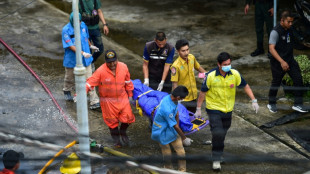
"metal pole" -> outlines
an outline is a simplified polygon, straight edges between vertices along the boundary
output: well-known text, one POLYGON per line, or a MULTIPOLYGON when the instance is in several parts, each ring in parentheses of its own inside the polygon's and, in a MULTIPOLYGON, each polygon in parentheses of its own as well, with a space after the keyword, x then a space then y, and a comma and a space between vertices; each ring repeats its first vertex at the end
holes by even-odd
POLYGON ((273 17, 274 15, 274 20, 273 24, 275 24, 272 26, 276 26, 277 20, 277 0, 274 0, 274 13, 273 17))
MULTIPOLYGON (((85 76, 86 70, 82 63, 81 50, 80 26, 79 14, 78 9, 78 5, 77 0, 73 0, 72 5, 74 16, 74 33, 75 37, 76 55, 76 67, 74 68, 75 80, 77 96, 77 114, 79 129, 79 147, 81 152, 85 154, 90 154, 89 133, 88 122, 88 118, 87 99, 86 90, 85 86, 86 80, 85 76)), ((90 174, 91 172, 91 168, 89 156, 84 155, 81 159, 81 174, 90 174)))

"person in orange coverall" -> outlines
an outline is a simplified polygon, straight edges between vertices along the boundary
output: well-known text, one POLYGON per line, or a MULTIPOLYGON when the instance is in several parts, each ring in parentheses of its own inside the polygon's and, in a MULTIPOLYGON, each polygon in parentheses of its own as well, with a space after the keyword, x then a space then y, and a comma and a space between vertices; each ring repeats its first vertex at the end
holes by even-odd
POLYGON ((121 147, 120 136, 122 140, 124 145, 129 145, 129 140, 126 131, 130 124, 131 123, 135 122, 135 117, 131 110, 130 101, 134 101, 132 100, 133 93, 132 92, 134 88, 132 81, 130 79, 130 74, 127 65, 117 60, 117 56, 115 50, 107 50, 105 54, 105 61, 107 62, 102 65, 94 72, 92 76, 87 79, 86 88, 87 92, 94 89, 95 86, 98 86, 100 98, 100 103, 102 111, 104 122, 106 123, 110 130, 111 135, 116 147, 121 147), (120 130, 118 127, 121 121, 120 130))

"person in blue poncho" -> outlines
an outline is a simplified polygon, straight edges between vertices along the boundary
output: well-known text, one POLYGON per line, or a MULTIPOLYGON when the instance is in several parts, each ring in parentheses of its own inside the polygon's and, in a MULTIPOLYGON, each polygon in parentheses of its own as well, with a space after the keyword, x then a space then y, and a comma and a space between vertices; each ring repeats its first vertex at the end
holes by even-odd
MULTIPOLYGON (((159 142, 162 152, 165 163, 164 168, 172 168, 171 159, 171 150, 170 145, 172 145, 178 156, 183 157, 185 156, 185 151, 183 146, 190 146, 192 141, 191 139, 186 137, 182 131, 179 126, 179 115, 177 107, 179 102, 181 102, 188 94, 188 89, 184 86, 179 86, 173 90, 172 94, 164 97, 159 105, 158 110, 155 115, 153 124, 152 129, 152 133, 151 138, 154 140, 159 142)), ((179 160, 178 163, 179 167, 179 171, 186 171, 186 160, 179 160)))

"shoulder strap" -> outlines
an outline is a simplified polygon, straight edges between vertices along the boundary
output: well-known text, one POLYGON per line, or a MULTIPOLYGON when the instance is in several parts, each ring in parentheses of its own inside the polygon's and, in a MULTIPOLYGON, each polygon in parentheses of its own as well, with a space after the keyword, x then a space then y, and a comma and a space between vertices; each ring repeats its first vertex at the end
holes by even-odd
POLYGON ((82 12, 86 12, 84 6, 83 1, 81 0, 79 0, 80 6, 81 4, 82 12))
POLYGON ((97 0, 94 0, 94 9, 98 10, 97 9, 97 0))

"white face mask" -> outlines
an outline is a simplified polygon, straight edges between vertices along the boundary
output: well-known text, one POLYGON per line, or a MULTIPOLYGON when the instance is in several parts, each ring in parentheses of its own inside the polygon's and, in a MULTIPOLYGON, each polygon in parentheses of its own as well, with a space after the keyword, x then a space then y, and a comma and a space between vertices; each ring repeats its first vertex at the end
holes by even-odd
POLYGON ((181 104, 179 103, 183 102, 184 98, 183 100, 178 100, 178 104, 181 104))

